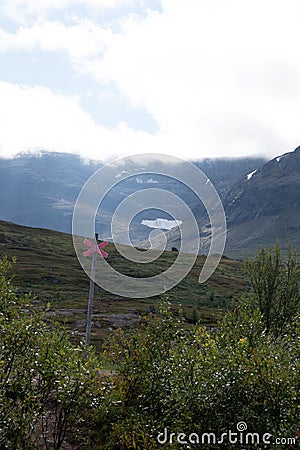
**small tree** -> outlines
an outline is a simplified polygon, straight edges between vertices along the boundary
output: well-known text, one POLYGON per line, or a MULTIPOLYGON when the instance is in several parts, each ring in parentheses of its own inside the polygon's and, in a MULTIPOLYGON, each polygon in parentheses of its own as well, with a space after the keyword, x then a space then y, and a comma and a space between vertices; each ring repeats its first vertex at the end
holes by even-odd
POLYGON ((295 250, 289 248, 286 261, 282 260, 281 251, 277 242, 274 248, 266 249, 264 247, 257 253, 253 259, 246 262, 246 268, 253 293, 254 306, 258 307, 263 316, 267 332, 273 331, 277 334, 280 334, 288 323, 292 320, 299 310, 300 304, 300 299, 299 262, 295 250))

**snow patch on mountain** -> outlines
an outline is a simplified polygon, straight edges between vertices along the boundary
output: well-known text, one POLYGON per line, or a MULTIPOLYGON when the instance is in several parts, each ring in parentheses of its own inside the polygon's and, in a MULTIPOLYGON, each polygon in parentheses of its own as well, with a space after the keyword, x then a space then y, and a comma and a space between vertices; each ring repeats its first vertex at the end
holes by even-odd
POLYGON ((255 169, 255 170, 248 174, 247 175, 247 180, 249 181, 252 177, 257 171, 257 169, 255 169))
POLYGON ((170 230, 182 224, 182 221, 178 220, 169 220, 161 218, 158 218, 154 220, 143 220, 142 219, 141 224, 151 228, 160 229, 170 230))

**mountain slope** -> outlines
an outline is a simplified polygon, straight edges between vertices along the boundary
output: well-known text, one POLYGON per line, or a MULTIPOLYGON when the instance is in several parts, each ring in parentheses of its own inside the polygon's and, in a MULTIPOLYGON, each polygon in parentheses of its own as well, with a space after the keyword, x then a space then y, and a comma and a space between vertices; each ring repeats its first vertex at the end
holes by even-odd
MULTIPOLYGON (((42 304, 51 303, 51 308, 49 314, 64 322, 77 336, 84 338, 87 304, 89 289, 89 279, 79 264, 73 247, 71 235, 50 230, 20 226, 12 223, 0 221, 0 256, 17 257, 14 269, 14 283, 18 288, 18 292, 31 292, 35 297, 35 302, 42 304)), ((198 257, 193 268, 184 280, 167 293, 168 299, 174 304, 181 304, 188 321, 192 316, 193 308, 198 308, 203 323, 214 324, 218 314, 217 308, 227 306, 230 302, 233 295, 242 293, 246 288, 243 276, 243 263, 223 258, 214 275, 203 285, 198 284, 198 277, 204 262, 204 257, 198 257)), ((143 299, 129 299, 117 296, 96 287, 94 301, 93 336, 94 340, 106 336, 112 328, 129 326, 137 321, 140 313, 146 313, 150 306, 156 305, 159 301, 159 296, 143 299)), ((174 263, 177 255, 171 252, 164 252, 157 261, 149 264, 137 264, 122 257, 111 242, 106 249, 109 255, 107 261, 116 270, 128 276, 153 276, 164 271, 174 263)))
POLYGON ((254 170, 263 166, 268 160, 261 158, 245 158, 227 158, 205 159, 198 162, 194 162, 195 165, 200 168, 211 181, 216 189, 221 199, 222 200, 234 185, 237 183, 250 172, 254 171, 254 170))
POLYGON ((71 220, 74 204, 80 190, 89 177, 101 165, 93 163, 85 164, 78 156, 58 153, 49 153, 43 152, 39 155, 24 154, 12 159, 0 159, 0 219, 8 220, 25 225, 48 228, 66 232, 71 232, 71 220))
MULTIPOLYGON (((269 246, 278 241, 284 252, 288 249, 290 243, 300 251, 300 146, 295 151, 279 156, 246 174, 224 195, 223 200, 227 223, 227 238, 225 250, 225 255, 236 258, 243 258, 256 252, 262 245, 269 246)), ((203 205, 200 203, 193 207, 193 211, 198 223, 200 231, 201 246, 200 253, 207 253, 210 243, 211 230, 209 221, 203 205)), ((168 234, 168 248, 174 247, 180 248, 180 238, 178 229, 173 229, 168 234)), ((190 242, 190 250, 196 248, 198 244, 191 235, 190 242)))
POLYGON ((285 154, 273 159, 253 173, 245 177, 230 190, 225 197, 224 203, 227 219, 228 231, 226 252, 230 255, 237 255, 245 249, 251 253, 262 244, 269 245, 278 240, 281 246, 286 249, 290 242, 300 249, 300 146, 295 151, 285 154))

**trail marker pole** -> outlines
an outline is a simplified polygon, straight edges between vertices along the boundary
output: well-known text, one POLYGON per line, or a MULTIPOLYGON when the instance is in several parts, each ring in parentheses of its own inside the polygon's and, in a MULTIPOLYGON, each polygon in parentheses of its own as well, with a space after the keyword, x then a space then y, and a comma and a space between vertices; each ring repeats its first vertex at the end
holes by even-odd
POLYGON ((94 294, 94 283, 96 268, 97 254, 99 253, 102 257, 107 258, 108 254, 102 249, 108 244, 107 240, 98 244, 98 233, 95 233, 94 243, 89 241, 88 239, 84 239, 84 243, 89 249, 82 254, 86 257, 92 254, 92 261, 90 279, 90 284, 88 304, 87 318, 86 335, 86 346, 89 347, 90 343, 91 330, 92 324, 92 314, 94 294))
MULTIPOLYGON (((88 307, 87 316, 86 337, 86 346, 89 347, 90 345, 90 341, 92 322, 92 311, 93 307, 94 291, 94 282, 96 267, 97 255, 97 251, 95 250, 92 254, 92 263, 91 267, 90 284, 89 292, 88 307)), ((95 247, 96 249, 98 238, 98 233, 95 233, 95 247)))

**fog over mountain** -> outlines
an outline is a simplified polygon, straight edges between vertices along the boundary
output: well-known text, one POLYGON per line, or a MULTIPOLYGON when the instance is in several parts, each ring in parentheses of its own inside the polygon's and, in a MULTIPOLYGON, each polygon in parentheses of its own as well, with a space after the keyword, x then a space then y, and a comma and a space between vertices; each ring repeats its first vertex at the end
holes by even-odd
MULTIPOLYGON (((261 158, 231 158, 206 159, 193 163, 201 169, 214 185, 223 203, 227 218, 228 232, 226 254, 240 256, 245 249, 251 251, 263 243, 268 244, 277 239, 286 247, 290 241, 299 246, 300 220, 299 198, 300 186, 300 148, 292 152, 279 156, 268 162, 261 158)), ((78 194, 91 175, 102 166, 102 162, 84 161, 78 156, 70 154, 41 152, 39 155, 23 154, 11 159, 0 159, 0 219, 11 221, 23 225, 53 229, 71 233, 73 210, 78 194)), ((97 218, 97 230, 103 238, 109 238, 111 234, 110 227, 111 217, 120 202, 134 192, 144 189, 155 187, 168 190, 179 196, 192 209, 201 229, 202 236, 208 243, 210 233, 207 215, 204 207, 196 196, 186 187, 156 175, 142 173, 122 181, 111 190, 101 205, 97 218)), ((134 217, 130 229, 132 241, 135 245, 146 241, 149 234, 149 226, 157 227, 159 218, 165 225, 167 220, 181 220, 181 217, 172 217, 165 213, 154 209, 148 209, 134 217)), ((179 244, 176 227, 169 231, 169 246, 179 244)))

